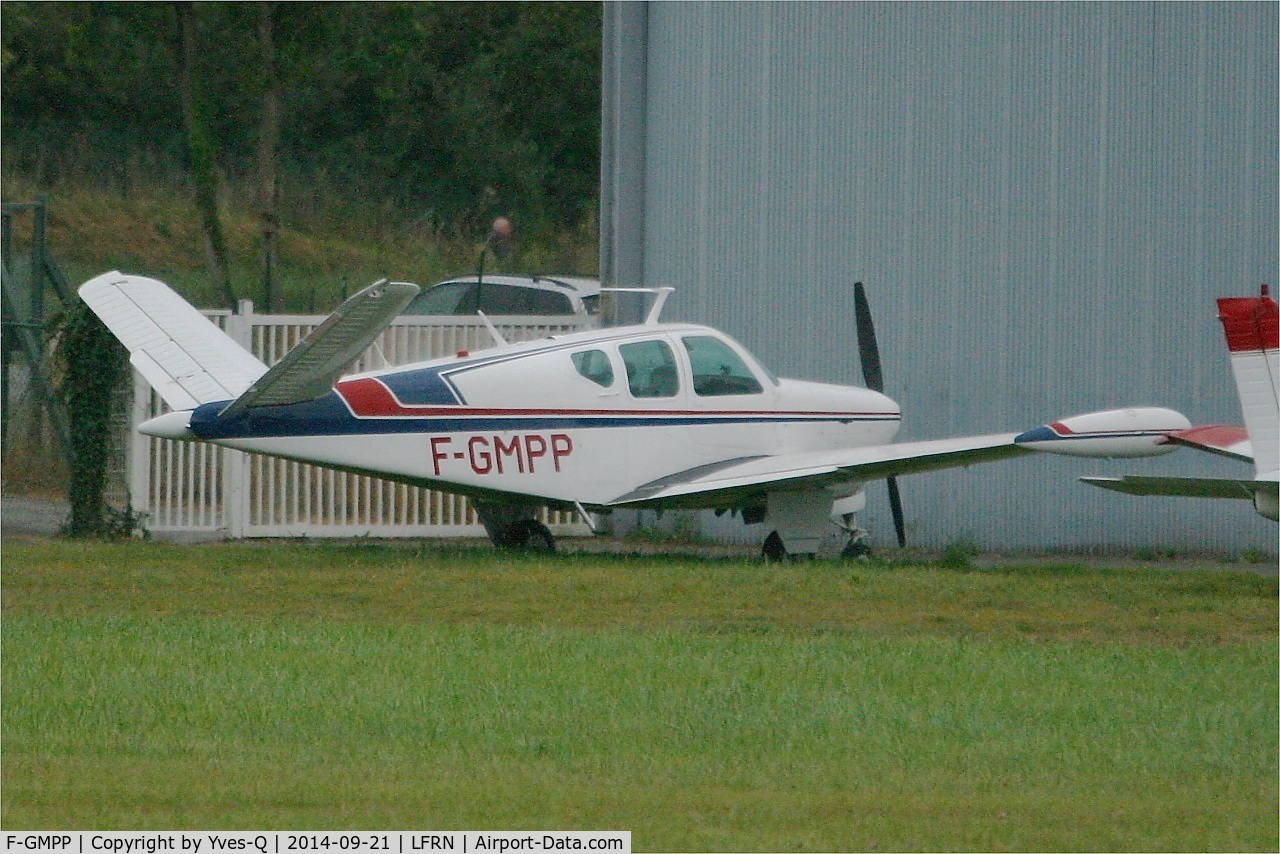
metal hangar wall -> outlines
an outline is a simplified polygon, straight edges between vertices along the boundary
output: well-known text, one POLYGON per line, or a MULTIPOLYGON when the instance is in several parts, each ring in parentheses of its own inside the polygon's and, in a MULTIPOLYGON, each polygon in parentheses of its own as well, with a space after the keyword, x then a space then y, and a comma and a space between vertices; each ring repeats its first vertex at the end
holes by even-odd
MULTIPOLYGON (((620 284, 674 285, 666 316, 711 323, 734 335, 782 375, 859 383, 851 283, 867 283, 884 360, 887 390, 904 407, 903 440, 1025 429, 1076 412, 1134 404, 1172 406, 1198 423, 1241 423, 1214 302, 1218 295, 1247 295, 1278 278, 1277 4, 1271 3, 851 3, 619 2, 605 5, 601 274, 620 284)), ((993 548, 1275 549, 1277 529, 1244 502, 1120 496, 1076 483, 1077 475, 1133 473, 1241 476, 1242 465, 1186 451, 1146 461, 1034 458, 902 479, 909 535, 915 544, 939 546, 965 539, 993 548)), ((883 486, 872 484, 863 523, 888 543, 891 529, 883 486)))

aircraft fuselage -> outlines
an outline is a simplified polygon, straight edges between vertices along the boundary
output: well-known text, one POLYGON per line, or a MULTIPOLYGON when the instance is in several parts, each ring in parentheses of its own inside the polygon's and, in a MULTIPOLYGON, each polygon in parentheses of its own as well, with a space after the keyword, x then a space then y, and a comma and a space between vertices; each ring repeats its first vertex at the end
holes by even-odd
POLYGON ((233 418, 218 418, 228 402, 202 404, 183 425, 163 426, 164 415, 147 431, 166 436, 177 426, 196 438, 243 450, 302 460, 424 485, 439 484, 478 494, 506 494, 601 506, 640 486, 680 472, 760 456, 885 444, 893 440, 902 419, 895 401, 864 388, 773 378, 747 350, 715 329, 689 324, 655 324, 573 334, 345 377, 328 394, 307 403, 255 407, 233 418))

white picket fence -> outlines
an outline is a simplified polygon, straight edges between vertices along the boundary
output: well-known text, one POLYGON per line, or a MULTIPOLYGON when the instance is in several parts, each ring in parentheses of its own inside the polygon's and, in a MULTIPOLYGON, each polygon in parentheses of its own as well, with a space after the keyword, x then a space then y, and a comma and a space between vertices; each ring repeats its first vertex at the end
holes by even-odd
MULTIPOLYGON (((241 538, 274 537, 422 537, 483 536, 484 530, 468 500, 456 495, 195 442, 181 442, 145 436, 135 430, 140 423, 165 411, 164 403, 135 372, 127 476, 132 509, 143 516, 145 528, 156 535, 241 538)), ((355 372, 492 347, 491 335, 479 318, 418 316, 397 318, 351 368, 355 372)), ((237 312, 206 312, 212 321, 269 365, 274 364, 325 318, 320 316, 254 314, 252 304, 244 301, 237 312)), ((579 330, 595 321, 561 317, 502 317, 490 318, 507 341, 514 342, 579 330)), ((545 512, 542 519, 558 535, 580 535, 589 530, 573 512, 545 512)))

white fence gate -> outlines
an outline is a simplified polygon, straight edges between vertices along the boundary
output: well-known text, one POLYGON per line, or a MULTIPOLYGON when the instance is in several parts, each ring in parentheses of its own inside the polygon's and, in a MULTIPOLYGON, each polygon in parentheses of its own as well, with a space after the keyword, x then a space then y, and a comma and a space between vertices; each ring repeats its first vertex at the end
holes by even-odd
MULTIPOLYGON (((143 515, 146 530, 156 534, 232 537, 414 537, 483 536, 484 530, 465 497, 197 442, 182 442, 145 436, 135 430, 140 423, 165 411, 163 403, 135 371, 127 479, 133 510, 143 515)), ((352 367, 352 372, 408 363, 492 346, 491 335, 478 317, 398 317, 352 367)), ((318 316, 253 314, 252 303, 244 301, 237 312, 205 312, 209 318, 269 366, 275 363, 326 317, 318 316)), ((490 318, 508 342, 522 341, 578 330, 595 322, 574 317, 490 318)), ((586 534, 589 528, 571 512, 544 512, 543 521, 558 535, 586 534)))

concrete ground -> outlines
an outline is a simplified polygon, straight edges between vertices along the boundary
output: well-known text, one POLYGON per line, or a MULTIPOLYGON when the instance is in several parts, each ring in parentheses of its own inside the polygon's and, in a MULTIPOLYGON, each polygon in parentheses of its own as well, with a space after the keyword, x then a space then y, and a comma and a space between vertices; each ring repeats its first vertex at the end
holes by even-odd
POLYGON ((58 533, 69 517, 69 505, 62 501, 34 497, 3 494, 0 498, 0 535, 24 534, 51 535, 58 533))

